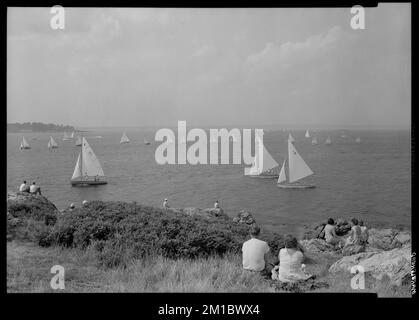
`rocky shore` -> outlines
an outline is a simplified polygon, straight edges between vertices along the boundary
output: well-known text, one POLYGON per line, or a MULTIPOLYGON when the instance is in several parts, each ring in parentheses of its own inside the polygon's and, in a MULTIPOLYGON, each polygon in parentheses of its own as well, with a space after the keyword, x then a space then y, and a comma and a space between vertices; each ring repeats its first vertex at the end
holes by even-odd
MULTIPOLYGON (((124 258, 131 257, 137 258, 154 250, 159 254, 172 258, 192 258, 210 255, 221 255, 230 251, 240 253, 241 243, 246 240, 249 226, 257 223, 252 212, 241 210, 232 218, 221 209, 207 208, 162 209, 143 206, 133 203, 95 201, 73 211, 58 211, 55 205, 43 196, 23 193, 7 193, 7 240, 22 239, 34 242, 41 246, 66 246, 83 248, 94 244, 106 265, 115 266, 122 262, 124 258)), ((325 222, 320 223, 305 226, 304 236, 300 243, 308 257, 313 256, 319 257, 326 256, 334 261, 328 268, 329 273, 350 272, 353 266, 362 266, 366 272, 376 279, 389 279, 392 285, 404 285, 410 282, 411 236, 410 231, 397 228, 369 228, 369 240, 366 246, 337 251, 323 240, 323 229, 325 222)), ((268 242, 274 254, 282 247, 283 234, 265 233, 262 238, 268 242)), ((342 236, 346 235, 350 229, 348 222, 337 217, 337 233, 342 236)))

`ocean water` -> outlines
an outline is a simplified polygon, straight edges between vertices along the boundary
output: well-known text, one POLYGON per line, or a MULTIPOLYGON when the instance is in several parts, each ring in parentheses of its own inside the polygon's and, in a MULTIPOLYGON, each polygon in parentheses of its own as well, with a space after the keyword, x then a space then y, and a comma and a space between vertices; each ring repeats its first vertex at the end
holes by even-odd
MULTIPOLYGON (((243 175, 244 165, 158 165, 155 160, 155 150, 160 143, 154 141, 154 131, 126 130, 132 143, 120 145, 121 131, 88 131, 85 135, 104 169, 108 184, 89 188, 72 187, 70 182, 80 147, 75 147, 75 140, 62 141, 62 134, 52 134, 59 145, 59 149, 47 150, 50 133, 25 133, 25 137, 31 146, 31 150, 20 150, 19 146, 23 134, 9 133, 7 143, 7 186, 9 191, 16 190, 24 178, 29 182, 35 181, 42 187, 42 193, 61 209, 73 202, 80 205, 83 200, 110 200, 133 201, 152 206, 161 206, 163 199, 168 198, 171 207, 212 207, 215 200, 219 200, 221 206, 231 217, 243 209, 253 212, 258 222, 270 228, 314 222, 329 217, 357 217, 367 222, 410 225, 411 217, 411 140, 410 131, 345 131, 347 138, 340 138, 341 131, 315 131, 319 144, 313 147, 310 139, 304 138, 304 131, 291 131, 296 148, 315 174, 306 180, 315 184, 317 188, 302 190, 290 190, 278 188, 274 179, 253 179, 243 175), (330 134, 333 144, 328 146, 323 143, 330 134), (153 143, 150 147, 143 144, 143 138, 153 143), (362 138, 360 145, 355 142, 357 136, 362 138)), ((265 131, 264 145, 281 166, 287 155, 287 131, 265 131)))

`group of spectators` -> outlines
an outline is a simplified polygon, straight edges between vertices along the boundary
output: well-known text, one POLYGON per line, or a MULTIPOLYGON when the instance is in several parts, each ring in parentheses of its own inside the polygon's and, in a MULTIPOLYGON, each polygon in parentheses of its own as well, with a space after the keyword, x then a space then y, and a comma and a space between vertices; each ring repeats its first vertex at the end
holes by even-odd
POLYGON ((25 192, 33 194, 37 194, 41 195, 41 190, 40 186, 36 185, 36 182, 33 182, 32 185, 28 185, 26 181, 26 180, 20 185, 19 190, 21 192, 25 192))

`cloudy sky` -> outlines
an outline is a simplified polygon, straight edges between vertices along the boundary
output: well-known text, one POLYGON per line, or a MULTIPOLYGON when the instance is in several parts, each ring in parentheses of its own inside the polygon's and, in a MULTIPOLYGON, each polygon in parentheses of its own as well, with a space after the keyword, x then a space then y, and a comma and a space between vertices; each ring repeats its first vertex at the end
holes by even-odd
POLYGON ((318 126, 325 125, 410 126, 411 72, 411 25, 409 4, 380 4, 378 8, 366 8, 366 30, 352 30, 350 26, 351 13, 349 8, 329 9, 239 9, 65 8, 65 30, 53 30, 50 26, 51 13, 49 8, 8 8, 7 79, 7 110, 8 122, 36 121, 68 124, 76 126, 175 126, 178 120, 185 120, 192 125, 259 125, 288 124, 318 126))

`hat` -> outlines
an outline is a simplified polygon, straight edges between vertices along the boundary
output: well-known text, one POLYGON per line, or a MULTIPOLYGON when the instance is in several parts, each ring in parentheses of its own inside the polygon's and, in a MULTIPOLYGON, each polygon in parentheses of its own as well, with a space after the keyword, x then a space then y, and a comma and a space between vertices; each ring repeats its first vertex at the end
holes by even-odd
POLYGON ((83 200, 82 204, 84 205, 87 204, 87 200, 83 200))
POLYGON ((75 206, 74 202, 73 204, 72 202, 70 205, 71 208, 74 208, 75 206))
POLYGON ((165 197, 164 201, 168 201, 167 197, 166 199, 165 197))

